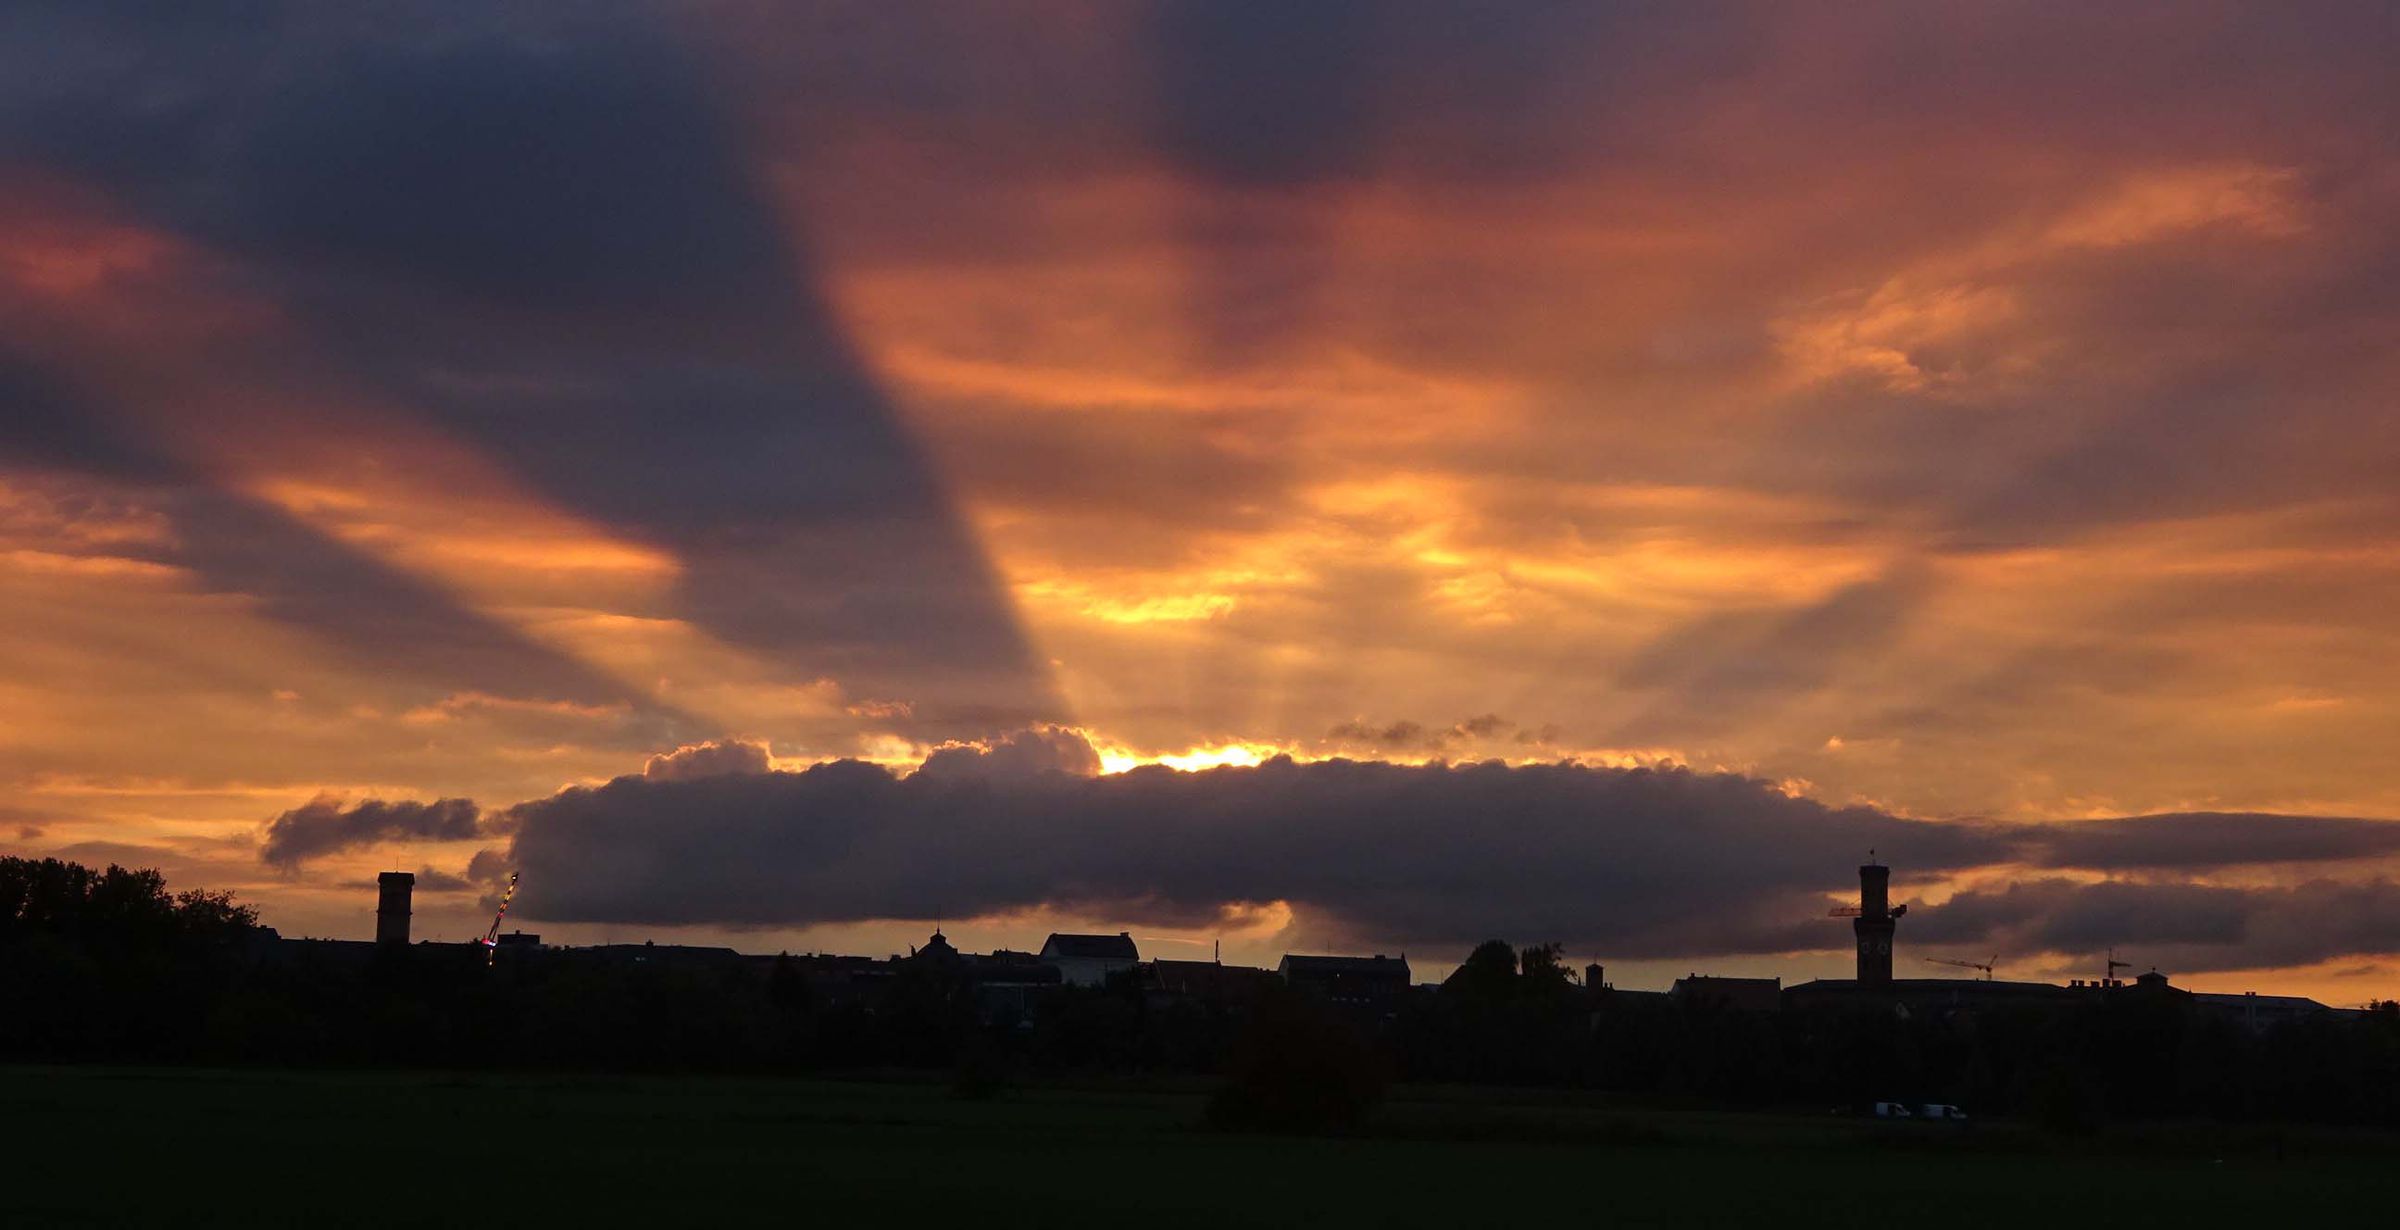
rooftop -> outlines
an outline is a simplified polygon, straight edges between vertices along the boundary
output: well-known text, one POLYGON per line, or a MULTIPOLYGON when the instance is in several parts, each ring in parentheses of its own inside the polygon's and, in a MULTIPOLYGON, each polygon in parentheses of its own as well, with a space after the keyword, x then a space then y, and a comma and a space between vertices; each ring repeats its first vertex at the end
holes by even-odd
POLYGON ((1318 975, 1363 974, 1378 976, 1397 976, 1406 980, 1408 969, 1405 957, 1389 957, 1379 954, 1372 957, 1286 954, 1277 968, 1282 972, 1318 975))
POLYGON ((1121 932, 1114 935, 1098 935, 1054 933, 1047 937, 1040 955, 1045 958, 1109 959, 1138 960, 1138 950, 1128 933, 1121 932))

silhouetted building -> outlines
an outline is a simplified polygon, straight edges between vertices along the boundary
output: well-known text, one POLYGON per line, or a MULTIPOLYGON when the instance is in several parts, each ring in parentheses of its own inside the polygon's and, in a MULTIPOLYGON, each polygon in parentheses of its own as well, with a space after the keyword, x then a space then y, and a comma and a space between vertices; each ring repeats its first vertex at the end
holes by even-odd
POLYGON ((1781 999, 1785 1010, 1802 1011, 1871 1003, 1879 1008, 1898 1007, 1914 1012, 1939 1013, 1964 1009, 1971 1010, 2006 1005, 2035 1005, 2067 1007, 2077 1002, 2082 991, 2053 984, 1972 979, 1891 979, 1872 984, 1842 979, 1821 979, 1785 988, 1781 999))
POLYGON ((923 946, 913 946, 908 957, 895 959, 887 965, 895 979, 935 988, 944 996, 971 1004, 980 1022, 1003 1022, 1024 1026, 1035 1016, 1042 999, 1062 985, 1061 971, 1031 954, 1002 950, 983 957, 962 953, 937 929, 923 946))
POLYGON ((1036 1016, 1043 997, 1064 985, 1060 968, 1042 962, 1033 954, 1003 950, 984 956, 966 958, 961 970, 970 987, 979 1018, 987 1022, 1007 1016, 1023 1023, 1036 1016))
POLYGON ((2322 1014, 2341 1015, 2346 1012, 2303 997, 2244 994, 2197 994, 2172 986, 2167 975, 2153 969, 2129 981, 2113 978, 2074 980, 2065 985, 1985 979, 1892 979, 1878 984, 1832 979, 1799 984, 1785 990, 1782 1001, 1787 1010, 1800 1011, 1865 1003, 1920 1013, 1972 1012, 2004 1007, 2040 1007, 2066 1011, 2109 997, 2123 996, 2142 1001, 2170 1001, 2233 1020, 2252 1031, 2264 1031, 2283 1023, 2322 1014))
POLYGON ((1039 960, 1058 969, 1062 980, 1068 985, 1095 986, 1103 984, 1111 974, 1135 968, 1139 963, 1138 950, 1127 932, 1113 935, 1050 934, 1038 955, 1039 960))
POLYGON ((961 955, 938 928, 931 935, 927 943, 922 947, 912 948, 910 959, 921 962, 954 965, 961 961, 961 955))
POLYGON ((728 947, 645 944, 613 944, 567 949, 561 954, 571 959, 595 961, 603 964, 639 966, 656 969, 723 969, 740 968, 748 964, 748 958, 728 947))
POLYGON ((1781 978, 1751 978, 1692 975, 1676 980, 1668 994, 1673 1001, 1683 1007, 1758 1012, 1773 1012, 1780 1009, 1782 1001, 1781 978))
POLYGON ((788 966, 804 982, 813 1001, 824 1008, 856 1007, 870 1005, 880 998, 893 981, 895 969, 891 963, 870 957, 811 954, 789 958, 788 966))
POLYGON ((1159 959, 1149 963, 1149 989, 1154 1000, 1162 1002, 1190 1002, 1222 1007, 1239 1007, 1252 1002, 1279 980, 1275 972, 1253 967, 1229 966, 1211 961, 1184 961, 1159 959))
POLYGON ((2154 968, 2132 980, 2131 993, 2146 998, 2173 998, 2195 1011, 2238 1025, 2248 1032, 2263 1033, 2286 1025, 2315 1018, 2355 1016, 2356 1010, 2334 1008, 2308 997, 2239 993, 2195 993, 2171 986, 2168 976, 2154 968))
POLYGON ((407 872, 389 871, 378 876, 379 897, 377 912, 376 943, 387 949, 405 949, 409 942, 414 875, 407 872))
POLYGON ((1290 987, 1317 994, 1336 1004, 1354 1007, 1383 1007, 1392 1004, 1411 989, 1411 977, 1405 957, 1387 957, 1380 954, 1371 957, 1286 955, 1275 970, 1290 987))
POLYGON ((1593 1021, 1597 1022, 1605 1013, 1648 1012, 1668 1004, 1669 992, 1619 989, 1607 980, 1604 966, 1598 963, 1590 963, 1583 970, 1583 993, 1593 1021))
POLYGON ((2218 993, 2192 993, 2190 997, 2195 1009, 2232 1022, 2253 1033, 2262 1033, 2283 1025, 2322 1016, 2350 1015, 2354 1010, 2335 1009, 2311 998, 2246 992, 2240 994, 2218 993))

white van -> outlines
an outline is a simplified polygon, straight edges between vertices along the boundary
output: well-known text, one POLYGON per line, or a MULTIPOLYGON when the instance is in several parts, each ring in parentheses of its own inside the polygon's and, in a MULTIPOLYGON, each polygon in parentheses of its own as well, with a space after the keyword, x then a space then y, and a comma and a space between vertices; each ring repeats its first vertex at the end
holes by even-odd
POLYGON ((1913 1117, 1910 1109, 1905 1103, 1887 1102, 1876 1102, 1873 1107, 1873 1113, 1876 1118, 1905 1119, 1913 1117))
POLYGON ((1930 1103, 1919 1108, 1918 1117, 1929 1120, 1965 1121, 1967 1117, 1966 1113, 1955 1105, 1930 1103))

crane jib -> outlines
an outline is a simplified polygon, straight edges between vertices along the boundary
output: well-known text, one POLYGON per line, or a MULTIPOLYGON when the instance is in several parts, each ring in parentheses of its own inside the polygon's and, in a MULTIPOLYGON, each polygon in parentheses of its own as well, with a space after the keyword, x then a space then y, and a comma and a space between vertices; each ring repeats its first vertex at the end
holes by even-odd
POLYGON ((496 963, 497 947, 500 927, 512 901, 519 882, 519 873, 512 870, 497 913, 482 942, 487 949, 487 967, 496 963))

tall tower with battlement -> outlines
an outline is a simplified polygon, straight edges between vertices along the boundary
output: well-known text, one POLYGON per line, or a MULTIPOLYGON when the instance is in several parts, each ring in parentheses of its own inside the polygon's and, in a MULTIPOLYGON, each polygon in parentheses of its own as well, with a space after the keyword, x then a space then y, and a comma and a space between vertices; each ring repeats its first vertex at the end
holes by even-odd
POLYGON ((413 873, 392 871, 381 873, 378 878, 379 898, 377 913, 376 940, 379 947, 386 949, 406 949, 410 939, 410 922, 414 877, 413 873))
POLYGON ((1857 949, 1857 983, 1862 986, 1889 986, 1893 976, 1893 944, 1899 912, 1892 911, 1889 901, 1889 868, 1876 861, 1859 867, 1861 886, 1860 911, 1853 923, 1857 949))

